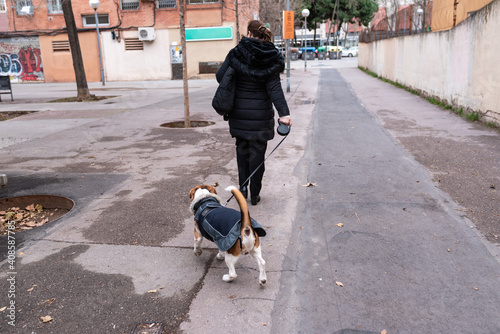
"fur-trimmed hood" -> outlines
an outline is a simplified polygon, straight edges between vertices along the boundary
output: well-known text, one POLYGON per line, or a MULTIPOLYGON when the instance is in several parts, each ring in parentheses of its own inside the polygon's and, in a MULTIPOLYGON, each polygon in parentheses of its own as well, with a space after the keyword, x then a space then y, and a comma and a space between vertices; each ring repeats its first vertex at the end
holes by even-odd
POLYGON ((231 50, 228 55, 230 65, 238 74, 242 74, 258 80, 265 80, 273 75, 281 73, 285 67, 283 58, 272 42, 263 42, 254 38, 242 37, 242 38, 238 45, 231 50))
POLYGON ((199 203, 205 199, 209 198, 213 198, 219 202, 220 205, 221 201, 221 198, 216 194, 211 193, 207 193, 200 196, 192 201, 189 208, 191 213, 195 214, 196 213, 195 206, 197 210, 198 206, 199 207, 198 203, 199 203))

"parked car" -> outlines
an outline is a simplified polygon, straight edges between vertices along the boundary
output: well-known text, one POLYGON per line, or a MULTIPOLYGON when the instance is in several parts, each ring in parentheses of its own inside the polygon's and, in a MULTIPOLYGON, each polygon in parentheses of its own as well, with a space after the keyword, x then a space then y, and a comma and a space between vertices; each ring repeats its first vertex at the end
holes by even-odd
POLYGON ((358 56, 358 47, 356 46, 352 46, 354 47, 351 47, 344 49, 343 53, 343 57, 351 57, 358 56))

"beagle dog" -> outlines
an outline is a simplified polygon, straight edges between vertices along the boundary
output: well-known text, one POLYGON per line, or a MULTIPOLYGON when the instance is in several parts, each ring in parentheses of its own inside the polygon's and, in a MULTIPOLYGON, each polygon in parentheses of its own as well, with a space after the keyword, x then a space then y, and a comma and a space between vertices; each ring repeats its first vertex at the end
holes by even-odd
POLYGON ((227 187, 226 190, 232 193, 235 197, 240 207, 240 211, 235 210, 221 205, 221 200, 217 194, 216 190, 213 186, 205 185, 199 185, 190 190, 190 211, 195 215, 194 234, 194 255, 199 256, 202 252, 201 245, 203 238, 215 242, 219 250, 217 257, 218 260, 225 260, 230 272, 221 278, 226 282, 231 282, 237 277, 235 266, 241 254, 250 254, 257 262, 259 269, 259 284, 263 287, 266 283, 267 279, 265 269, 265 262, 262 257, 259 236, 262 237, 266 235, 265 230, 254 220, 250 216, 246 200, 238 188, 233 186, 227 187))

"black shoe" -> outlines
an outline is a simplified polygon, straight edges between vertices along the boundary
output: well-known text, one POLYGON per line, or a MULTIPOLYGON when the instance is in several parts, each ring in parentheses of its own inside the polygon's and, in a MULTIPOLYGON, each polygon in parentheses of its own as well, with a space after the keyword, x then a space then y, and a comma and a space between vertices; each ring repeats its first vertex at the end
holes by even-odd
POLYGON ((251 204, 253 205, 257 205, 258 201, 259 203, 261 198, 259 197, 261 196, 255 196, 257 197, 252 197, 251 200, 251 204))
POLYGON ((244 186, 240 188, 240 190, 244 197, 246 199, 248 195, 248 191, 246 186, 244 186))

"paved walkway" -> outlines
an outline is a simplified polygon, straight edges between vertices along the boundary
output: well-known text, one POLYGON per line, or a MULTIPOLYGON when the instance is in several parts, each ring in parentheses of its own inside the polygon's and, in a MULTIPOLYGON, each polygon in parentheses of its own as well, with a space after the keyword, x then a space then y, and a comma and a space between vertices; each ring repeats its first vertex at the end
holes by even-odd
MULTIPOLYGON (((0 190, 0 197, 40 194, 55 194, 69 197, 75 201, 75 208, 62 219, 35 230, 17 235, 16 280, 16 328, 0 321, 0 332, 72 333, 129 333, 137 322, 158 321, 164 323, 166 334, 178 328, 188 333, 228 332, 282 333, 273 314, 290 306, 277 303, 289 264, 287 255, 299 227, 312 222, 300 222, 304 186, 308 181, 309 167, 300 162, 307 154, 312 139, 320 73, 322 68, 336 68, 358 98, 358 107, 373 115, 373 122, 395 139, 393 145, 401 145, 423 165, 433 172, 427 181, 434 180, 438 186, 442 166, 420 155, 429 144, 428 138, 444 137, 458 145, 466 145, 479 156, 494 159, 498 133, 475 126, 432 106, 420 99, 370 77, 356 69, 356 58, 337 61, 312 61, 305 72, 302 61, 292 62, 291 89, 286 95, 293 114, 293 132, 267 163, 261 204, 251 208, 251 215, 268 230, 268 236, 263 240, 269 283, 265 289, 258 288, 256 264, 249 258, 242 259, 237 280, 230 285, 221 281, 226 266, 214 259, 214 246, 205 242, 207 249, 199 259, 192 255, 192 216, 189 212, 187 194, 192 185, 217 182, 223 187, 237 182, 234 142, 227 132, 227 125, 212 109, 209 102, 216 88, 215 80, 193 80, 189 82, 191 119, 216 122, 213 126, 190 129, 172 129, 160 127, 162 123, 184 120, 182 81, 148 82, 107 82, 104 87, 99 83, 90 83, 91 93, 117 97, 92 103, 46 103, 52 99, 76 96, 76 85, 66 84, 14 85, 14 102, 1 102, 0 111, 35 110, 39 112, 0 123, 0 171, 9 175, 9 187, 0 190), (43 324, 39 317, 49 315, 54 319, 43 324), (425 109, 425 113, 418 117, 414 112, 425 109)), ((490 274, 498 278, 498 245, 493 238, 498 225, 493 219, 491 235, 485 229, 477 232, 474 247, 486 247, 491 265, 497 269, 490 274)), ((0 275, 0 310, 10 302, 7 264, 3 262, 0 275)), ((468 218, 467 206, 463 204, 457 213, 461 222, 476 227, 468 218)), ((336 116, 337 126, 349 129, 351 123, 336 116)), ((488 198, 497 199, 495 189, 488 188, 488 198)), ((463 178, 463 186, 472 184, 475 179, 463 178)), ((487 181, 498 184, 498 172, 487 181)), ((453 205, 460 200, 453 196, 448 201, 453 205)), ((268 147, 274 147, 281 138, 277 138, 268 147)), ((371 331, 382 329, 372 325, 371 331)), ((221 190, 223 199, 229 197, 221 190)))

